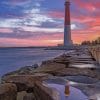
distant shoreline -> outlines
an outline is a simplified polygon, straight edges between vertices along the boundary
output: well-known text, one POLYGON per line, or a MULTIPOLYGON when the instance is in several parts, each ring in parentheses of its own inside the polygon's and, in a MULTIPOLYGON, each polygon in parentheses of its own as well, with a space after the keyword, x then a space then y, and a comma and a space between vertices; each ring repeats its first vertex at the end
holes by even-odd
POLYGON ((55 47, 59 47, 57 46, 27 46, 19 47, 21 46, 17 47, 0 47, 1 48, 42 48, 55 47))
POLYGON ((3 48, 47 48, 45 47, 0 47, 0 49, 3 48))

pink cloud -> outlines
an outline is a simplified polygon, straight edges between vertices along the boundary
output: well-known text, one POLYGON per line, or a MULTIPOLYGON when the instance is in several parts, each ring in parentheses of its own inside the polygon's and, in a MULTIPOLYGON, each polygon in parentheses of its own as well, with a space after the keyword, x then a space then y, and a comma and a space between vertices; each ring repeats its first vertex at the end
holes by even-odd
POLYGON ((47 14, 50 16, 54 18, 59 18, 63 19, 64 17, 64 12, 56 11, 51 11, 47 14))
POLYGON ((0 33, 13 33, 13 30, 9 28, 1 28, 0 26, 0 33))
POLYGON ((9 47, 17 46, 15 47, 20 46, 20 47, 29 46, 51 46, 61 42, 63 40, 55 40, 57 39, 53 40, 48 40, 50 39, 47 40, 43 39, 39 40, 35 40, 34 42, 34 40, 26 39, 19 39, 5 38, 0 38, 0 47, 4 46, 3 47, 5 46, 6 47, 10 46, 9 47), (6 40, 5 41, 5 42, 2 41, 6 40), (41 42, 40 43, 40 41, 41 41, 41 42))

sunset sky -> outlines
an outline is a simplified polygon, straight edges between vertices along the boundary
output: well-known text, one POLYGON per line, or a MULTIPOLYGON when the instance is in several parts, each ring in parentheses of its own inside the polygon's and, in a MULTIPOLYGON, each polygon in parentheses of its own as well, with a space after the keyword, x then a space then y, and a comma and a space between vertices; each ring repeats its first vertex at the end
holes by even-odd
MULTIPOLYGON (((0 0, 0 47, 19 46, 45 46, 56 45, 60 43, 63 43, 63 32, 64 24, 63 26, 64 20, 64 4, 65 0, 0 0)), ((72 39, 74 43, 80 43, 85 40, 92 40, 100 36, 100 0, 70 0, 71 2, 71 6, 70 4, 71 10, 71 23, 72 35, 72 39)))

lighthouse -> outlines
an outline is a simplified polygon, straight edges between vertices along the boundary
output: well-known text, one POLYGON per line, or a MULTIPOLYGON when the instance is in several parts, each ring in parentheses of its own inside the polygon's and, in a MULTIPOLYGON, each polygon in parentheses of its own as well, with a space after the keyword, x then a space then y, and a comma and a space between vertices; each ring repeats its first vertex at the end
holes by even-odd
POLYGON ((65 16, 64 29, 64 46, 67 46, 65 47, 70 46, 72 45, 71 34, 71 27, 70 14, 70 2, 71 1, 67 0, 65 2, 65 16))

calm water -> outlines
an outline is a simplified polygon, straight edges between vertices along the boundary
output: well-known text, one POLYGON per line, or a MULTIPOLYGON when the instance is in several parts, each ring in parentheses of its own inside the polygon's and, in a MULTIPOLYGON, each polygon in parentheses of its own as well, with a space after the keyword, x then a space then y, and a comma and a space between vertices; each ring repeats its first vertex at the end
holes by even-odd
POLYGON ((63 77, 53 77, 50 79, 48 79, 43 82, 43 84, 44 86, 52 88, 58 92, 56 94, 58 95, 55 97, 59 98, 56 100, 88 100, 88 97, 79 89, 71 86, 71 82, 73 84, 77 84, 78 87, 78 84, 71 81, 69 81, 63 77), (65 93, 65 87, 66 85, 69 86, 69 92, 70 90, 69 95, 70 96, 66 96, 65 93))
POLYGON ((58 91, 59 95, 58 94, 59 99, 56 100, 88 100, 88 97, 84 94, 81 92, 82 91, 78 89, 71 86, 69 86, 70 92, 69 96, 66 96, 64 92, 65 90, 65 85, 56 84, 52 83, 51 84, 50 83, 43 85, 49 87, 53 88, 58 91))
POLYGON ((53 58, 57 56, 62 54, 64 51, 58 50, 45 50, 41 48, 42 49, 38 48, 0 48, 0 76, 8 72, 13 71, 21 67, 28 65, 32 65, 38 63, 40 63, 42 61, 53 58))

